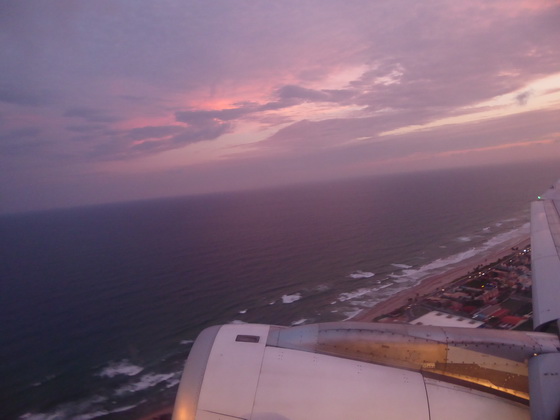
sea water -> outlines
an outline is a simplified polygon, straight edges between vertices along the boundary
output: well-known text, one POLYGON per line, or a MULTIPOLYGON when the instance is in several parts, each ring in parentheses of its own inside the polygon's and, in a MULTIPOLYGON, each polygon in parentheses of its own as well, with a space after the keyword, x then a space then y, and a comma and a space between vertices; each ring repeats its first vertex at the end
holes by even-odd
POLYGON ((248 322, 287 325, 346 320, 429 275, 529 230, 529 203, 560 176, 560 165, 550 163, 451 170, 367 178, 275 189, 96 206, 0 217, 0 417, 10 419, 131 419, 173 402, 182 368, 194 339, 203 328, 216 324, 248 322))

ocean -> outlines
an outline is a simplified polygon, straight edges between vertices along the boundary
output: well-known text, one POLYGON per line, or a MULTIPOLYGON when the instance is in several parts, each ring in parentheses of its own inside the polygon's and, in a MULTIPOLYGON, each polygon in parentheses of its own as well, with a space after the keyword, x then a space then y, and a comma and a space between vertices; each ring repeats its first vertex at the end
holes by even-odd
POLYGON ((195 337, 204 328, 215 324, 247 322, 286 325, 345 320, 429 275, 528 230, 529 204, 560 176, 559 163, 537 163, 382 176, 248 192, 227 193, 96 206, 0 216, 0 417, 7 419, 47 420, 58 419, 132 419, 173 403, 184 362, 195 337))

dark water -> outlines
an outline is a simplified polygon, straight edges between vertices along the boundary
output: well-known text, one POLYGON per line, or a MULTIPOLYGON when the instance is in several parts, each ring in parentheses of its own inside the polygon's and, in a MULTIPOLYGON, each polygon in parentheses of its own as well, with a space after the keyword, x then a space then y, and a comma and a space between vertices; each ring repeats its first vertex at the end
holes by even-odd
POLYGON ((193 340, 204 327, 218 323, 247 322, 290 324, 346 319, 425 276, 527 230, 530 202, 560 176, 560 165, 551 163, 404 175, 271 190, 110 205, 0 217, 0 409, 2 418, 51 419, 126 419, 172 403, 183 364, 193 340))

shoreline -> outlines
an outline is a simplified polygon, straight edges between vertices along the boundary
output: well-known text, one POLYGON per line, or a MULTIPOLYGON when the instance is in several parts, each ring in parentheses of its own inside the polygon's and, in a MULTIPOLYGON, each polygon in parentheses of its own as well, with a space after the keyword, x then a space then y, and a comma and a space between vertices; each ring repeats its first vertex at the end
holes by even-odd
POLYGON ((521 248, 530 243, 530 236, 526 234, 521 237, 514 238, 505 242, 495 249, 467 259, 441 273, 426 277, 417 284, 390 297, 386 300, 369 309, 364 310, 348 321, 369 322, 373 322, 376 318, 390 313, 409 304, 410 299, 421 298, 426 296, 441 288, 446 286, 462 278, 472 272, 475 267, 492 265, 501 259, 513 253, 512 248, 517 247, 521 248))
MULTIPOLYGON (((434 275, 428 276, 420 280, 418 284, 405 290, 399 292, 373 307, 365 310, 347 321, 370 322, 374 322, 375 319, 391 313, 409 304, 411 300, 425 297, 440 289, 460 280, 471 273, 477 267, 485 267, 493 265, 503 258, 509 256, 515 252, 512 248, 522 248, 531 243, 529 234, 524 234, 506 241, 493 249, 474 256, 452 266, 443 272, 434 275)), ((172 405, 168 407, 138 418, 138 420, 159 420, 170 419, 174 406, 172 405)))

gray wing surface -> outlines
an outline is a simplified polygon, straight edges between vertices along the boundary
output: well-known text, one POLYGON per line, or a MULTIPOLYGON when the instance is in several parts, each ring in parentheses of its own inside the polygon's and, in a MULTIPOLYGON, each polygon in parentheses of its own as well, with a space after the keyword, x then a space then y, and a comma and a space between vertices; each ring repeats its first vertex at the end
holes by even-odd
MULTIPOLYGON (((534 329, 539 330, 544 330, 551 324, 560 324, 560 196, 560 180, 531 205, 531 227, 533 298, 533 309, 534 329)), ((536 419, 542 419, 551 420, 560 418, 560 352, 549 354, 539 354, 529 360, 529 384, 531 400, 531 418, 536 419)))
POLYGON ((560 319, 560 216, 559 212, 560 206, 560 180, 556 185, 543 194, 540 200, 532 203, 531 212, 532 273, 533 277, 533 309, 535 329, 541 329, 550 323, 560 319))

